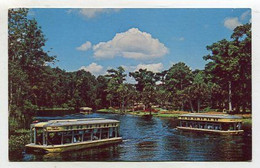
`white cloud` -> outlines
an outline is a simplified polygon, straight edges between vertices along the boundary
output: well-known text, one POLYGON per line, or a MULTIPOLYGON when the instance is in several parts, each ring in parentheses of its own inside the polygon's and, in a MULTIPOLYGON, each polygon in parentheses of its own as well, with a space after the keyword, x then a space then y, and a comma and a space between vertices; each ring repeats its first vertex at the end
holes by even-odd
POLYGON ((236 27, 241 25, 243 24, 239 21, 238 17, 235 17, 231 18, 226 18, 224 21, 224 26, 229 29, 232 30, 236 28, 236 27))
POLYGON ((104 69, 103 66, 99 65, 96 63, 92 63, 87 66, 83 66, 79 69, 82 70, 84 70, 89 72, 96 76, 100 75, 104 73, 104 69))
POLYGON ((162 63, 158 63, 156 64, 138 64, 135 70, 136 71, 138 71, 140 69, 147 69, 149 71, 155 72, 159 72, 163 70, 163 64, 162 63))
POLYGON ((121 67, 123 67, 126 72, 131 72, 135 70, 136 68, 136 66, 131 66, 121 65, 121 67))
MULTIPOLYGON (((107 13, 117 12, 121 10, 122 9, 116 8, 116 9, 100 8, 86 8, 84 9, 80 9, 79 8, 78 13, 81 15, 89 19, 93 18, 100 14, 104 13, 109 14, 107 13)), ((68 13, 71 13, 71 10, 69 10, 68 13)))
POLYGON ((127 72, 131 72, 138 71, 140 69, 147 69, 149 71, 155 72, 159 72, 163 70, 163 68, 164 68, 162 63, 157 63, 153 64, 139 64, 135 66, 129 66, 121 65, 125 70, 127 72))
MULTIPOLYGON (((134 72, 139 70, 140 69, 148 69, 146 70, 151 71, 155 73, 160 72, 164 69, 164 67, 162 63, 157 63, 153 64, 140 64, 133 66, 120 65, 124 68, 126 74, 129 74, 129 72, 134 72)), ((128 83, 135 84, 136 82, 134 78, 129 76, 126 77, 126 82, 128 83)))
POLYGON ((94 52, 94 57, 99 58, 113 58, 116 56, 122 56, 122 57, 134 59, 139 60, 146 60, 163 57, 163 56, 169 52, 168 50, 163 43, 161 43, 158 39, 154 39, 149 33, 143 32, 136 28, 132 28, 127 31, 122 33, 117 33, 112 40, 105 42, 101 42, 96 45, 95 44, 93 48, 94 52))
POLYGON ((91 42, 87 41, 85 43, 78 47, 76 49, 80 51, 86 51, 90 49, 91 49, 92 45, 91 42))
POLYGON ((243 20, 247 19, 250 15, 250 10, 246 11, 240 16, 241 21, 242 20, 243 20))

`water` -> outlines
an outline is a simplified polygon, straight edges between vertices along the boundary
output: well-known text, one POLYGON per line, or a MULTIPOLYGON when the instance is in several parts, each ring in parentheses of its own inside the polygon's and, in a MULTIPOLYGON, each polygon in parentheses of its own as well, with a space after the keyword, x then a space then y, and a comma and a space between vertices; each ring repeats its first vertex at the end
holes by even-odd
POLYGON ((93 117, 97 117, 115 119, 121 121, 120 130, 121 135, 123 138, 123 143, 105 146, 58 154, 60 153, 38 154, 30 154, 23 152, 21 160, 26 161, 248 161, 252 159, 251 149, 252 145, 251 138, 251 132, 249 128, 246 129, 244 135, 229 136, 205 134, 186 133, 176 130, 177 121, 173 119, 165 119, 159 118, 145 119, 140 117, 129 115, 105 114, 94 113, 89 115, 76 114, 59 117, 39 117, 39 119, 51 119, 93 117))

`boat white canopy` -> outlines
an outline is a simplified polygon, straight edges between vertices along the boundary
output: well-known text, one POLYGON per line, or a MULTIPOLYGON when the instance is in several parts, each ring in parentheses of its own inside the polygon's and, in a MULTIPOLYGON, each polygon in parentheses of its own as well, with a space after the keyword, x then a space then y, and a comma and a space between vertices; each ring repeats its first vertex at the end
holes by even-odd
POLYGON ((80 110, 92 110, 92 108, 88 107, 81 107, 80 110))
POLYGON ((120 121, 111 119, 97 118, 88 118, 84 119, 77 119, 61 120, 50 120, 46 122, 43 122, 32 124, 33 127, 56 127, 65 126, 82 125, 97 124, 114 123, 120 123, 118 122, 120 121))
POLYGON ((188 113, 190 114, 184 114, 179 116, 182 117, 200 117, 204 118, 204 117, 208 118, 212 118, 227 119, 240 119, 243 117, 233 115, 229 115, 217 114, 206 114, 192 113, 188 113))

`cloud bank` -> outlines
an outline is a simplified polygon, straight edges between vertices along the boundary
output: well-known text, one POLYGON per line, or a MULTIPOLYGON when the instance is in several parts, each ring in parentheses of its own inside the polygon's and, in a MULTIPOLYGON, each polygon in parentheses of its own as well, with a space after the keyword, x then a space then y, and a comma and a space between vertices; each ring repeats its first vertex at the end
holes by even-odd
POLYGON ((155 72, 159 72, 163 70, 163 64, 162 63, 158 63, 156 64, 138 64, 135 70, 136 71, 138 71, 140 69, 147 69, 149 71, 155 72))
POLYGON ((242 21, 246 21, 244 20, 249 19, 250 24, 251 22, 251 11, 249 10, 247 11, 246 11, 243 13, 242 13, 240 17, 229 17, 225 18, 224 22, 224 26, 229 29, 232 30, 233 30, 238 26, 242 25, 242 21))
POLYGON ((156 72, 154 73, 162 71, 163 69, 164 68, 162 63, 155 63, 153 64, 139 64, 135 66, 128 66, 122 65, 122 66, 126 71, 127 72, 131 72, 138 71, 140 69, 147 69, 149 71, 156 72))
POLYGON ((80 51, 86 51, 90 49, 91 49, 92 45, 91 42, 87 41, 85 43, 78 47, 76 49, 80 51))
POLYGON ((151 34, 145 32, 141 32, 138 28, 132 28, 127 31, 122 33, 117 33, 112 40, 105 42, 101 42, 93 46, 94 56, 96 58, 100 59, 113 58, 116 56, 120 56, 126 58, 134 59, 139 60, 145 60, 163 57, 163 56, 169 52, 167 47, 157 39, 153 38, 151 34))
POLYGON ((118 12, 122 9, 116 8, 111 9, 109 8, 86 8, 82 9, 69 9, 67 12, 68 14, 73 13, 77 13, 87 19, 91 19, 96 17, 97 16, 101 14, 107 14, 115 12, 118 12))
POLYGON ((249 10, 245 12, 240 16, 241 21, 242 20, 245 20, 250 17, 251 13, 251 11, 249 10))
POLYGON ((87 66, 83 66, 79 69, 82 70, 84 70, 89 72, 96 76, 100 75, 104 73, 104 69, 103 66, 99 65, 96 63, 92 63, 87 66))
POLYGON ((233 17, 235 18, 226 18, 224 21, 224 26, 227 28, 231 30, 235 29, 236 27, 241 25, 243 24, 239 21, 238 17, 233 17))

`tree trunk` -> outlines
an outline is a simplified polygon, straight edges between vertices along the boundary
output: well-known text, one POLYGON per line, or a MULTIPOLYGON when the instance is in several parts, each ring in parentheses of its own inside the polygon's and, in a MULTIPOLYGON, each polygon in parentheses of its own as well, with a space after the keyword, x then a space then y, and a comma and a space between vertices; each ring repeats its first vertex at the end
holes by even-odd
POLYGON ((199 98, 197 102, 198 114, 200 111, 200 99, 199 98))
POLYGON ((189 102, 191 109, 192 114, 194 110, 193 111, 193 106, 191 100, 189 100, 189 102))
POLYGON ((125 103, 123 98, 122 105, 122 113, 126 112, 125 111, 125 103))
MULTIPOLYGON (((183 101, 183 97, 182 96, 181 103, 181 109, 183 112, 184 105, 183 101)), ((182 90, 182 79, 181 81, 181 92, 182 90)))
POLYGON ((231 81, 229 81, 228 86, 229 84, 229 88, 227 89, 229 89, 228 94, 228 99, 229 109, 229 113, 232 112, 232 108, 231 95, 232 94, 231 91, 231 81))
POLYGON ((152 114, 152 109, 151 105, 149 105, 149 110, 151 116, 152 114))

